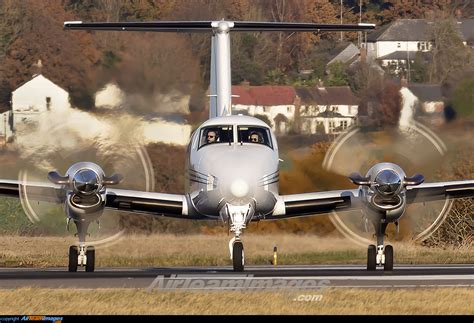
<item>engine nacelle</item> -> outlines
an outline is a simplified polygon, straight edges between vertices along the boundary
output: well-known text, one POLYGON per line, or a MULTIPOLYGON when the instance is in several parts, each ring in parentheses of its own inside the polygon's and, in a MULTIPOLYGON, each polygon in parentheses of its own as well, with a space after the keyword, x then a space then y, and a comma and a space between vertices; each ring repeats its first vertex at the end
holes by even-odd
POLYGON ((106 202, 106 186, 118 184, 122 181, 123 177, 119 174, 115 174, 109 177, 107 177, 101 167, 91 162, 80 162, 71 166, 66 172, 65 176, 62 176, 56 172, 50 172, 48 175, 49 180, 56 184, 63 185, 66 191, 66 201, 65 206, 68 217, 78 221, 93 221, 102 215, 106 202))
POLYGON ((412 177, 407 177, 402 168, 395 164, 391 163, 380 163, 371 167, 364 178, 360 174, 354 173, 349 177, 353 183, 360 185, 361 195, 365 196, 368 206, 379 211, 395 213, 403 212, 406 205, 406 197, 405 199, 406 186, 413 185, 419 185, 424 181, 424 177, 418 173, 412 177))

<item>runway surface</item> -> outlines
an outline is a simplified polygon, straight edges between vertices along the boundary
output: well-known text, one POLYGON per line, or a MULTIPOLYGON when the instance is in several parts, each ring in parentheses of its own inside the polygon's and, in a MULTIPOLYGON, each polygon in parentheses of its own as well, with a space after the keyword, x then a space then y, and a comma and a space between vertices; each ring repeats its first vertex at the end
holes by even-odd
POLYGON ((103 288, 141 288, 151 290, 172 290, 176 289, 195 290, 226 290, 243 289, 247 290, 262 289, 308 289, 334 287, 345 288, 355 287, 372 288, 384 288, 447 287, 474 287, 474 265, 402 265, 396 266, 392 272, 384 272, 381 268, 369 273, 364 266, 356 265, 345 265, 335 266, 329 265, 307 266, 247 266, 244 272, 233 272, 231 267, 203 267, 135 268, 98 268, 94 273, 85 272, 80 267, 78 272, 72 273, 67 272, 67 268, 49 268, 45 269, 29 268, 0 268, 0 289, 10 289, 24 287, 90 289, 103 288))

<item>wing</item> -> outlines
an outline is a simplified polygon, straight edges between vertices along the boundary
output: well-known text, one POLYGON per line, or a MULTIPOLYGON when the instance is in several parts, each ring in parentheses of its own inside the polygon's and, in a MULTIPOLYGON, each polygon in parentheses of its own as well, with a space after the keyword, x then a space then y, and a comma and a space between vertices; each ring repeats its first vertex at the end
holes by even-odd
MULTIPOLYGON (((187 200, 185 195, 179 195, 158 193, 107 188, 105 208, 136 213, 145 213, 157 216, 163 216, 187 218, 188 216, 187 200)), ((60 185, 44 182, 30 183, 26 184, 17 180, 0 180, 0 196, 16 198, 26 198, 30 200, 57 203, 64 203, 66 199, 66 191, 64 187, 60 185)))
POLYGON ((327 214, 333 211, 347 211, 361 208, 358 197, 359 191, 357 188, 352 190, 341 190, 321 192, 286 195, 281 195, 280 198, 279 205, 273 214, 275 218, 285 218, 323 214, 327 214))
POLYGON ((407 187, 406 195, 408 203, 413 203, 429 201, 443 200, 447 198, 457 198, 474 197, 474 180, 467 180, 465 181, 455 181, 445 182, 429 183, 425 183, 415 186, 411 186, 407 187))
POLYGON ((6 197, 21 198, 23 197, 34 200, 47 202, 60 203, 64 201, 65 196, 63 188, 59 185, 49 183, 29 182, 26 186, 22 181, 14 180, 5 180, 1 179, 0 182, 0 196, 6 197))
POLYGON ((158 193, 118 189, 108 189, 107 191, 106 208, 137 213, 144 213, 161 216, 175 217, 184 218, 188 218, 188 212, 186 196, 182 195, 158 193))

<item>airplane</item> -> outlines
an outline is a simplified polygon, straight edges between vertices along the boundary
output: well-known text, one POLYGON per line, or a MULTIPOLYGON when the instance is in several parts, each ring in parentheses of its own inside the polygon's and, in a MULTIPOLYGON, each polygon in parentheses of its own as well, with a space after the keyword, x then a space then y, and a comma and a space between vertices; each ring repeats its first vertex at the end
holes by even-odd
MULTIPOLYGON (((263 31, 304 32, 339 31, 367 31, 375 28, 374 24, 337 25, 304 23, 258 22, 220 21, 176 21, 97 23, 85 23, 78 21, 64 22, 64 29, 71 30, 146 31, 151 32, 211 32, 211 65, 209 118, 192 133, 187 150, 186 170, 188 179, 184 195, 117 189, 112 187, 125 179, 120 174, 106 175, 100 166, 91 162, 78 162, 71 166, 63 177, 54 170, 48 174, 49 182, 28 183, 29 198, 63 203, 68 223, 72 221, 76 226, 79 243, 69 247, 68 271, 75 272, 80 267, 85 267, 85 272, 93 272, 95 268, 95 251, 93 246, 85 245, 89 224, 99 219, 106 209, 185 219, 222 219, 233 236, 229 243, 229 250, 234 272, 244 271, 245 261, 242 233, 252 221, 285 219, 295 217, 322 215, 336 211, 361 210, 373 224, 377 244, 368 246, 367 259, 367 270, 373 271, 380 267, 387 271, 393 270, 393 246, 384 244, 384 237, 388 224, 397 223, 404 214, 408 203, 474 196, 474 180, 424 183, 424 177, 419 174, 410 177, 397 165, 388 162, 375 164, 364 176, 357 173, 350 174, 349 178, 357 187, 348 189, 287 195, 279 195, 279 152, 276 138, 270 127, 262 121, 251 116, 233 115, 231 109, 231 99, 230 33, 234 32, 263 31)), ((20 198, 26 184, 17 180, 0 180, 0 195, 20 198)))

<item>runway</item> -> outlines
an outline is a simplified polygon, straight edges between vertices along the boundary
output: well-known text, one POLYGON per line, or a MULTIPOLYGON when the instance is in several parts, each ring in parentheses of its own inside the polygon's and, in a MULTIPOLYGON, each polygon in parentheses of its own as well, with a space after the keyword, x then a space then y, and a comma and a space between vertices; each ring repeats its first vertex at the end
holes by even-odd
POLYGON ((103 288, 141 288, 151 290, 226 290, 291 289, 348 288, 354 287, 363 288, 406 288, 429 287, 474 287, 474 265, 402 265, 396 266, 392 272, 384 272, 381 268, 369 273, 364 266, 358 265, 276 266, 247 266, 244 272, 233 272, 231 267, 195 267, 127 268, 98 268, 94 273, 85 272, 79 268, 79 272, 69 273, 66 268, 48 268, 44 269, 30 268, 0 268, 0 289, 11 289, 25 287, 52 288, 90 289, 103 288))

